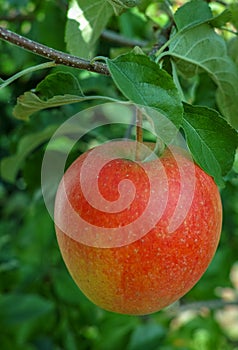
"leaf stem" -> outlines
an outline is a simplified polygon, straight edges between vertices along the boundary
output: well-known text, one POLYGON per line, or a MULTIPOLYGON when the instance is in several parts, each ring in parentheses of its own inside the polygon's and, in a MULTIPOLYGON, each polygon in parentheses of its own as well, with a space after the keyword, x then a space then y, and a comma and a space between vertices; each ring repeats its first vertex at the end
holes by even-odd
POLYGON ((105 75, 110 75, 109 71, 106 64, 97 62, 91 62, 87 60, 54 49, 31 40, 27 38, 17 34, 1 26, 0 27, 0 39, 4 40, 20 47, 33 53, 51 60, 55 62, 56 64, 70 66, 76 68, 87 70, 93 72, 99 73, 105 75))
POLYGON ((181 32, 177 32, 177 33, 168 39, 159 49, 156 53, 155 55, 156 57, 156 63, 158 63, 162 57, 166 55, 167 53, 163 51, 168 47, 169 47, 169 46, 173 40, 177 38, 177 37, 180 33, 181 32))
POLYGON ((136 161, 140 161, 141 159, 140 155, 141 151, 141 145, 143 142, 143 127, 142 129, 143 121, 143 115, 141 109, 137 108, 136 113, 137 114, 136 117, 136 153, 135 157, 136 161))
POLYGON ((13 82, 24 75, 27 74, 31 73, 38 70, 49 68, 56 66, 58 65, 54 62, 50 61, 42 64, 36 65, 38 66, 29 67, 17 73, 8 79, 2 82, 2 84, 0 81, 0 89, 5 88, 5 87, 13 82))

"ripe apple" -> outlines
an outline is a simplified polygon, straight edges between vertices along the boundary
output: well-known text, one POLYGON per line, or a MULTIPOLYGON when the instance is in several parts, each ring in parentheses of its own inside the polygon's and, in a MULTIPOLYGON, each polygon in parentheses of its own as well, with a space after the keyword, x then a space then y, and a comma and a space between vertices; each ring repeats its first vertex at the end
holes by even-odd
POLYGON ((177 147, 166 148, 162 155, 157 158, 151 150, 151 146, 141 144, 141 161, 135 160, 136 146, 138 151, 138 143, 129 140, 109 142, 85 153, 76 159, 63 176, 57 192, 55 204, 55 225, 59 247, 66 265, 74 280, 83 293, 95 304, 107 310, 124 314, 139 315, 153 313, 167 306, 177 300, 192 288, 206 270, 214 255, 220 238, 222 219, 222 207, 218 189, 212 178, 207 174, 189 158, 187 151, 177 147))

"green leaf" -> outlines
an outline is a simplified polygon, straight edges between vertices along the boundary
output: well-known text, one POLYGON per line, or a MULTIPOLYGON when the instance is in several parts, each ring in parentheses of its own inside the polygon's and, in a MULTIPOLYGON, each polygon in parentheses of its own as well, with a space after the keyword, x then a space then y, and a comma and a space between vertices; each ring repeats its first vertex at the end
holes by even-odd
POLYGON ((238 174, 238 148, 236 152, 234 166, 233 167, 235 172, 238 174))
POLYGON ((48 313, 53 310, 53 306, 52 302, 41 297, 37 295, 29 295, 13 294, 3 295, 0 298, 0 319, 5 321, 3 322, 8 325, 15 325, 19 324, 23 322, 31 322, 48 313))
POLYGON ((96 99, 97 100, 101 100, 117 102, 119 101, 108 96, 88 96, 72 95, 68 94, 56 96, 52 97, 47 100, 43 100, 34 93, 29 91, 24 93, 24 95, 18 96, 17 103, 13 110, 13 114, 16 118, 24 120, 28 120, 30 116, 34 113, 44 109, 57 107, 68 104, 78 103, 83 101, 96 99))
POLYGON ((205 106, 211 108, 216 109, 216 85, 209 75, 205 73, 201 73, 198 77, 199 79, 194 92, 195 94, 193 104, 196 105, 205 106))
POLYGON ((84 97, 78 81, 72 74, 63 72, 57 72, 49 75, 36 86, 35 93, 31 92, 26 92, 21 96, 17 98, 17 104, 13 110, 13 114, 16 118, 26 120, 34 113, 43 109, 55 107, 67 104, 74 103, 82 101, 84 97))
POLYGON ((141 0, 106 0, 113 5, 117 5, 122 7, 125 8, 129 8, 134 7, 140 4, 141 0))
POLYGON ((81 57, 89 59, 93 57, 97 41, 102 31, 105 27, 108 21, 113 14, 113 8, 107 1, 103 0, 92 1, 84 0, 71 0, 67 16, 68 20, 66 26, 65 39, 67 44, 67 48, 71 54, 81 57))
POLYGON ((238 3, 236 2, 237 3, 232 3, 229 5, 229 9, 231 12, 231 21, 233 25, 234 25, 237 30, 238 30, 238 3))
POLYGON ((127 349, 129 335, 135 328, 138 324, 138 318, 124 315, 116 314, 107 314, 106 318, 102 319, 100 326, 101 333, 99 338, 97 342, 97 346, 95 350, 118 350, 127 349))
POLYGON ((26 120, 34 113, 43 109, 57 107, 68 104, 80 102, 86 99, 82 96, 78 96, 67 94, 60 96, 55 96, 51 98, 46 101, 40 99, 35 93, 31 92, 25 92, 24 95, 19 96, 17 100, 17 104, 14 108, 13 113, 14 116, 19 119, 26 120))
POLYGON ((48 99, 58 95, 65 95, 63 94, 76 95, 83 96, 83 93, 81 89, 77 78, 72 75, 73 74, 62 72, 57 72, 47 76, 47 77, 38 84, 35 90, 37 94, 41 99, 48 100, 48 99))
POLYGON ((129 343, 127 350, 143 350, 145 349, 150 350, 154 350, 164 337, 165 337, 166 333, 164 328, 158 324, 157 324, 147 323, 149 324, 145 324, 138 326, 132 334, 129 343))
POLYGON ((137 55, 133 53, 122 55, 113 60, 106 60, 112 77, 119 89, 129 100, 138 105, 148 107, 151 109, 148 113, 151 118, 156 134, 163 139, 164 142, 169 143, 173 138, 177 132, 181 124, 183 109, 179 93, 170 75, 153 62, 146 55, 137 55))
MULTIPOLYGON (((65 273, 65 271, 60 270, 58 271, 54 271, 53 276, 52 274, 52 279, 54 283, 55 292, 56 292, 58 298, 65 303, 66 302, 70 301, 70 303, 78 305, 83 298, 81 291, 73 281, 69 274, 65 273)), ((90 303, 86 298, 85 303, 86 303, 88 307, 90 307, 90 303)))
POLYGON ((151 3, 151 0, 141 0, 139 4, 138 5, 139 12, 140 10, 142 13, 146 13, 147 16, 146 10, 147 8, 151 3))
MULTIPOLYGON (((11 156, 3 158, 0 164, 0 169, 1 175, 4 180, 14 184, 17 175, 27 157, 39 146, 50 139, 53 134, 57 129, 60 125, 49 125, 47 128, 39 132, 32 133, 25 136, 19 141, 17 150, 15 154, 11 156)), ((67 127, 62 130, 62 135, 58 130, 58 136, 61 136, 56 142, 51 144, 51 149, 52 151, 56 150, 58 152, 65 152, 69 153, 73 146, 75 141, 64 135, 69 135, 73 133, 80 133, 84 132, 88 129, 84 127, 83 122, 79 125, 74 123, 71 126, 70 122, 67 127)), ((52 184, 50 184, 50 185, 52 189, 52 184)))
POLYGON ((237 67, 238 65, 238 36, 235 36, 237 37, 233 37, 229 42, 228 40, 228 53, 229 55, 235 63, 237 67))
POLYGON ((209 22, 212 26, 218 28, 222 28, 225 24, 231 20, 232 15, 230 10, 229 9, 225 9, 223 12, 216 16, 210 21, 209 22))
POLYGON ((184 117, 182 127, 185 133, 188 146, 195 160, 202 169, 215 178, 214 179, 219 186, 223 186, 223 177, 231 170, 234 160, 235 152, 238 145, 238 133, 214 110, 203 107, 195 106, 184 104, 184 117))
POLYGON ((99 99, 109 101, 116 101, 116 100, 107 96, 84 96, 78 81, 72 74, 63 72, 56 72, 58 73, 51 74, 38 84, 35 90, 25 92, 24 94, 18 97, 16 105, 13 110, 13 114, 16 118, 24 120, 28 120, 30 116, 34 113, 44 109, 50 108, 57 107, 68 104, 76 103, 87 100, 95 99, 99 99))
POLYGON ((212 12, 210 8, 206 2, 202 0, 193 0, 180 7, 175 13, 174 15, 174 19, 178 30, 181 30, 187 27, 194 27, 194 26, 205 22, 209 20, 213 17, 212 12))
POLYGON ((16 154, 5 158, 4 157, 0 164, 1 175, 3 179, 9 182, 14 183, 18 172, 21 167, 22 163, 31 152, 37 147, 46 141, 50 138, 57 128, 57 126, 49 126, 44 130, 40 132, 29 134, 25 136, 19 141, 17 150, 16 154))
POLYGON ((174 14, 174 18, 177 28, 179 31, 197 26, 197 25, 205 23, 209 23, 211 26, 220 28, 226 24, 231 18, 231 12, 227 9, 218 15, 214 17, 213 16, 211 9, 208 4, 208 3, 202 0, 192 0, 179 8, 174 14))
POLYGON ((112 6, 114 10, 116 15, 120 15, 123 11, 124 9, 128 9, 137 6, 142 1, 140 0, 107 0, 112 6))
POLYGON ((237 102, 238 98, 238 68, 230 58, 227 53, 227 50, 225 42, 221 36, 217 35, 211 27, 207 24, 203 24, 185 31, 177 32, 171 39, 169 51, 161 55, 170 55, 173 59, 178 70, 187 78, 202 72, 207 72, 217 86, 217 103, 221 112, 234 128, 238 128, 237 102))

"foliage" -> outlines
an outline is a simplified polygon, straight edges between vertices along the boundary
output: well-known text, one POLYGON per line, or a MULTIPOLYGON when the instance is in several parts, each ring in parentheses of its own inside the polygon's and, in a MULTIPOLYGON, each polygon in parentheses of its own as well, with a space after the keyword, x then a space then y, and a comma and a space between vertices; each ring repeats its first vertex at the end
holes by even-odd
MULTIPOLYGON (((231 301, 237 301, 237 277, 231 274, 237 262, 238 232, 238 139, 236 130, 238 126, 237 105, 238 95, 238 40, 238 1, 206 1, 198 0, 186 1, 114 0, 84 1, 23 0, 0 2, 0 26, 55 49, 77 56, 92 68, 94 63, 106 66, 109 76, 77 69, 73 66, 55 64, 44 58, 1 40, 0 44, 1 158, 0 204, 2 215, 0 226, 0 342, 2 350, 61 349, 102 349, 195 350, 231 350, 238 349, 238 336, 224 325, 230 320, 227 291, 232 291, 231 301), (179 302, 167 309, 149 316, 135 317, 113 314, 102 310, 91 304, 75 286, 64 266, 56 242, 53 223, 45 207, 41 193, 41 164, 48 141, 61 124, 77 113, 89 107, 111 101, 139 104, 145 111, 153 109, 157 113, 149 113, 144 122, 151 132, 145 132, 145 139, 152 140, 155 135, 167 143, 175 139, 178 129, 184 134, 189 148, 196 162, 213 177, 221 189, 224 211, 223 233, 218 250, 208 270, 196 286, 179 302), (221 302, 222 320, 216 306, 210 300, 221 302), (192 303, 200 301, 204 307, 192 303)), ((105 114, 104 124, 85 134, 72 149, 68 163, 87 149, 107 140, 135 135, 135 128, 128 128, 127 116, 122 113, 120 123, 115 123, 105 114)), ((66 135, 62 135, 54 145, 56 156, 72 146, 68 134, 74 133, 71 128, 66 135)), ((237 304, 230 307, 237 316, 237 304)), ((230 328, 237 327, 237 320, 231 322, 230 328)), ((79 127, 83 130, 86 124, 83 119, 79 127)))

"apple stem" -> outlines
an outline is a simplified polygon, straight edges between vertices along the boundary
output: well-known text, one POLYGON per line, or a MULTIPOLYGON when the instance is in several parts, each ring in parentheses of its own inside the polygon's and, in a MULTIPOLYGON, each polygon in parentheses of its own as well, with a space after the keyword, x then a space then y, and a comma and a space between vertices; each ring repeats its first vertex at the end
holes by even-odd
POLYGON ((143 122, 143 115, 141 109, 137 108, 136 115, 136 152, 135 159, 138 161, 140 161, 140 144, 144 143, 143 142, 143 130, 142 126, 143 122))

